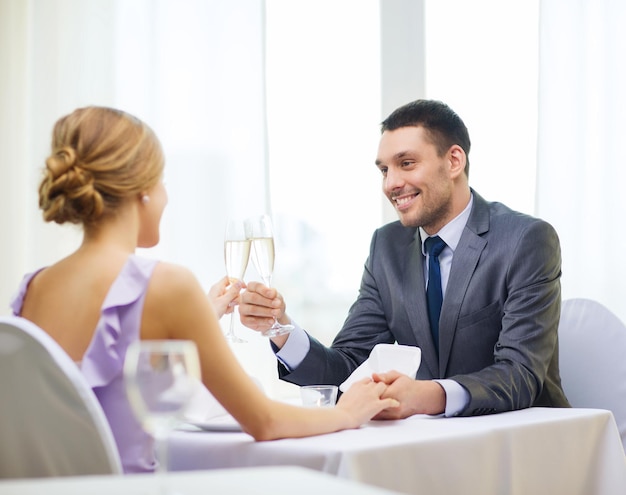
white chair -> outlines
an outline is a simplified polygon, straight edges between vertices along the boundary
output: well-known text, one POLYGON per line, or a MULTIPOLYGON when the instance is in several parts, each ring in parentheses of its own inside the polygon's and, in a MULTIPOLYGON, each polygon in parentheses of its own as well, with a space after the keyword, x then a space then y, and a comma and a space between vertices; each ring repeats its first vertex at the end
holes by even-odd
POLYGON ((121 474, 122 470, 118 451, 108 422, 96 397, 77 366, 59 345, 44 331, 29 321, 18 317, 0 317, 0 478, 13 478, 102 474, 121 474))
POLYGON ((563 301, 559 329, 559 349, 560 371, 564 392, 573 407, 606 409, 612 411, 626 452, 626 325, 608 309, 596 301, 578 298, 563 301))

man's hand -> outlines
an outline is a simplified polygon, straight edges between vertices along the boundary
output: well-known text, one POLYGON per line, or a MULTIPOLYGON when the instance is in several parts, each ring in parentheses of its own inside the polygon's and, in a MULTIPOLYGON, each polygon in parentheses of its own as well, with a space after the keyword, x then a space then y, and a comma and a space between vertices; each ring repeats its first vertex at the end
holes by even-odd
POLYGON ((393 398, 399 401, 400 405, 398 408, 386 409, 379 413, 374 419, 402 419, 417 414, 425 414, 436 415, 444 412, 446 403, 445 391, 437 382, 428 380, 417 380, 396 371, 390 371, 385 373, 374 373, 372 377, 374 381, 384 383, 388 386, 381 398, 393 398))
MULTIPOLYGON (((249 282, 247 288, 241 295, 239 303, 239 310, 241 323, 252 330, 259 331, 264 331, 271 327, 276 319, 282 324, 286 324, 290 323, 290 319, 286 314, 286 305, 282 296, 276 289, 267 287, 261 283, 257 282, 249 282)), ((284 335, 272 338, 272 341, 280 348, 286 341, 289 335, 284 335)))

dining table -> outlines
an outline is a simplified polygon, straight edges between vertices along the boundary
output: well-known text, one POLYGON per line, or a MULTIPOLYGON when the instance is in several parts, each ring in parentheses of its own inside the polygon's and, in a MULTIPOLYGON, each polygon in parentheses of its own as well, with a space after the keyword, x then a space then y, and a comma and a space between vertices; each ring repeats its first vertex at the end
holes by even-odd
POLYGON ((118 475, 76 476, 0 480, 0 495, 179 495, 213 495, 217 494, 284 495, 398 495, 390 491, 299 467, 271 466, 259 468, 243 468, 223 470, 200 471, 154 474, 150 473, 118 475))
POLYGON ((184 426, 172 433, 168 440, 169 469, 177 471, 273 466, 298 466, 330 474, 337 477, 401 493, 419 495, 455 494, 498 495, 508 494, 531 495, 626 495, 626 458, 613 414, 606 409, 533 408, 488 415, 467 417, 450 417, 419 415, 400 420, 371 421, 359 428, 310 437, 257 442, 234 423, 207 421, 184 426))

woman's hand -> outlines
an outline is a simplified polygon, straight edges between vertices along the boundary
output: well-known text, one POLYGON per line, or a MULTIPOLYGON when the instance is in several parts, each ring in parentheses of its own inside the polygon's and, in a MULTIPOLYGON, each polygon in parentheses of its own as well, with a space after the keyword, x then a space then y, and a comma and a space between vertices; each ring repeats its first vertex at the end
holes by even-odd
POLYGON ((435 415, 445 412, 446 396, 443 387, 434 380, 418 380, 394 370, 383 373, 375 373, 371 376, 376 382, 386 384, 386 389, 382 397, 393 397, 401 403, 401 407, 391 410, 384 410, 373 419, 402 419, 415 414, 424 414, 435 415))
POLYGON ((210 289, 208 295, 210 301, 219 319, 224 315, 232 313, 235 306, 239 303, 240 291, 247 286, 242 280, 233 279, 231 280, 227 275, 213 285, 210 289))
POLYGON ((364 378, 352 384, 348 390, 341 397, 337 404, 336 408, 344 411, 350 415, 353 427, 358 427, 382 412, 384 410, 393 410, 399 407, 400 403, 395 399, 390 397, 386 398, 382 398, 385 393, 387 387, 384 382, 376 382, 369 378, 364 378))

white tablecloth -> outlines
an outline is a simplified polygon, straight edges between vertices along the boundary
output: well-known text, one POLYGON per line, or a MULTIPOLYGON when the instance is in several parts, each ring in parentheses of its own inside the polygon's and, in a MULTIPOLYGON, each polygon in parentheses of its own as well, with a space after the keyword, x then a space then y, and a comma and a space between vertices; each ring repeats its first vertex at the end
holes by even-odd
POLYGON ((193 495, 251 494, 262 495, 395 495, 389 491, 345 480, 302 468, 294 467, 267 467, 179 473, 167 473, 163 478, 150 474, 45 478, 10 481, 0 481, 0 494, 5 495, 193 495))
POLYGON ((496 495, 509 494, 626 495, 626 460, 613 415, 605 410, 533 408, 494 415, 464 418, 447 418, 416 416, 400 421, 373 421, 359 429, 300 439, 288 439, 266 442, 256 442, 246 433, 220 432, 174 432, 169 443, 170 469, 180 470, 277 465, 298 465, 408 494, 457 494, 496 495))

